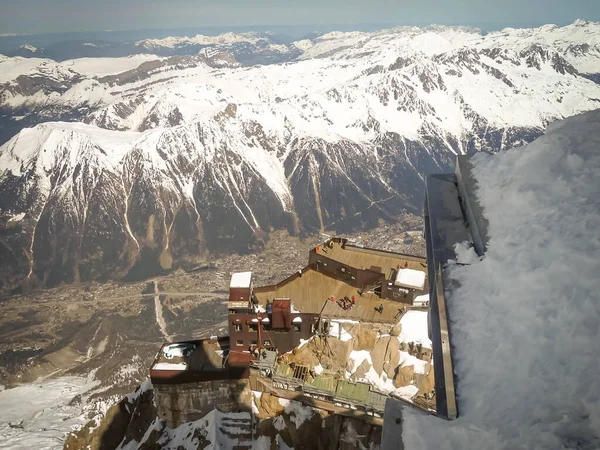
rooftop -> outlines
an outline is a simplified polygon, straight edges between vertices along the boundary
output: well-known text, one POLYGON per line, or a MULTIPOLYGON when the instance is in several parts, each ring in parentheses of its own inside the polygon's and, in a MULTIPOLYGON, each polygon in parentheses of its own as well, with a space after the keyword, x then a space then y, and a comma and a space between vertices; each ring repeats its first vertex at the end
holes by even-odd
POLYGON ((329 245, 323 245, 317 246, 314 250, 316 254, 332 259, 354 268, 368 270, 372 269, 380 272, 384 274, 386 279, 390 279, 392 271, 401 268, 408 268, 421 271, 425 271, 427 266, 426 258, 413 255, 407 255, 363 247, 358 244, 349 244, 345 240, 333 239, 329 245))
POLYGON ((424 288, 426 279, 426 273, 422 271, 408 268, 400 268, 397 272, 395 282, 396 286, 403 286, 411 288, 416 289, 422 290, 424 288))
POLYGON ((404 305, 396 301, 382 299, 376 294, 367 292, 360 294, 358 289, 310 267, 302 270, 302 274, 297 273, 277 285, 255 288, 254 292, 260 304, 265 307, 267 300, 271 301, 275 298, 291 298, 295 308, 304 313, 322 313, 322 317, 330 317, 359 320, 369 322, 393 322, 404 305), (337 301, 346 297, 351 298, 355 296, 355 304, 352 309, 344 310, 337 301), (376 310, 376 308, 383 304, 383 309, 381 313, 376 310))
POLYGON ((231 279, 230 288, 248 288, 251 286, 251 282, 252 272, 240 272, 234 273, 231 279))

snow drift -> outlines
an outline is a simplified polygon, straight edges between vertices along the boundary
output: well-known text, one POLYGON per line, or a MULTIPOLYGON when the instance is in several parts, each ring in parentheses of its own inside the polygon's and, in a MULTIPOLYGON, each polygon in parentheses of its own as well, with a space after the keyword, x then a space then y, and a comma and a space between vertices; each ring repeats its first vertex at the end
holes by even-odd
POLYGON ((600 327, 599 291, 600 243, 600 109, 549 125, 546 134, 527 146, 495 155, 480 154, 473 158, 475 175, 479 184, 478 195, 489 223, 490 241, 485 259, 466 266, 448 264, 449 276, 461 284, 451 292, 448 299, 460 418, 450 423, 407 410, 405 416, 404 437, 406 448, 556 449, 563 448, 591 449, 600 447, 600 362, 597 344, 600 327))

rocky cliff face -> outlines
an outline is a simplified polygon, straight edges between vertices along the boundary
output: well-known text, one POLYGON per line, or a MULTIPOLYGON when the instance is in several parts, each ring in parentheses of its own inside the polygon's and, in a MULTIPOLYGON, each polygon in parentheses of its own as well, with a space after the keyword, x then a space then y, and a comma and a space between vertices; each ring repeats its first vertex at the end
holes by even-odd
POLYGON ((146 382, 137 390, 109 409, 103 418, 89 423, 79 431, 70 434, 65 441, 64 450, 143 449, 193 448, 199 449, 289 448, 297 449, 331 449, 342 450, 360 448, 372 450, 378 449, 381 442, 381 427, 351 418, 330 414, 326 411, 308 407, 296 402, 278 399, 267 394, 248 393, 249 403, 238 412, 222 412, 214 409, 198 420, 180 423, 170 429, 158 416, 154 401, 154 392, 150 383, 146 382))
MULTIPOLYGON (((0 107, 9 120, 1 131, 4 141, 21 128, 49 119, 78 120, 88 125, 53 122, 23 129, 0 148, 0 291, 30 286, 52 286, 63 282, 112 279, 140 279, 173 268, 191 266, 218 252, 248 252, 262 246, 274 228, 301 234, 328 230, 342 232, 394 219, 404 212, 420 213, 424 174, 448 169, 456 154, 503 150, 536 138, 549 121, 600 106, 600 86, 594 83, 593 64, 600 62, 599 24, 579 22, 567 27, 509 31, 485 35, 463 28, 403 28, 373 33, 333 33, 293 44, 300 53, 293 62, 241 68, 238 60, 219 43, 207 44, 199 55, 149 59, 135 67, 125 58, 90 67, 90 61, 55 61, 4 57, 0 62, 0 107)), ((265 48, 257 37, 254 47, 265 48)))

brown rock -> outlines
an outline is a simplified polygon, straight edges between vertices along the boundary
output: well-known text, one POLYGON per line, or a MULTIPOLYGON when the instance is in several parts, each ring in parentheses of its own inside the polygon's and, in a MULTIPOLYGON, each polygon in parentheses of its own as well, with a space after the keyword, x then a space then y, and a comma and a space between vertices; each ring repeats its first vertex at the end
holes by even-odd
POLYGON ((321 345, 315 345, 314 341, 317 339, 313 339, 310 343, 304 346, 297 350, 295 354, 290 355, 286 358, 289 362, 293 361, 297 364, 309 367, 313 367, 319 364, 319 359, 316 355, 321 353, 321 345))
POLYGON ((322 366, 326 369, 334 371, 345 368, 352 350, 352 341, 342 341, 338 339, 327 339, 327 344, 323 346, 320 361, 322 366))
POLYGON ((399 342, 396 337, 391 337, 389 341, 386 353, 385 361, 387 368, 383 368, 390 379, 395 375, 395 369, 398 365, 400 360, 400 355, 399 342))
POLYGON ((389 334, 392 336, 396 336, 396 337, 400 335, 402 330, 402 327, 400 323, 398 323, 391 327, 389 334))
POLYGON ((430 365, 431 364, 425 364, 425 374, 414 374, 415 384, 419 389, 420 393, 428 393, 433 391, 435 387, 435 382, 434 373, 430 365))
POLYGON ((398 366, 393 381, 394 387, 398 388, 410 385, 413 378, 414 372, 414 366, 410 365, 411 366, 406 366, 402 367, 398 366))
POLYGON ((260 400, 257 404, 259 411, 258 417, 261 418, 274 417, 278 415, 283 413, 285 409, 279 402, 278 398, 271 395, 267 393, 262 393, 260 400))
MULTIPOLYGON (((128 443, 132 441, 140 442, 146 431, 157 417, 157 412, 154 402, 153 390, 142 393, 132 404, 126 398, 111 407, 104 416, 98 425, 93 419, 79 431, 70 433, 65 440, 64 450, 77 450, 82 449, 99 450, 118 447, 123 442, 128 443)), ((156 429, 147 438, 155 442, 161 434, 162 429, 156 429)))
POLYGON ((354 338, 354 342, 353 344, 354 350, 366 350, 371 351, 375 346, 377 338, 377 331, 371 326, 363 324, 359 324, 350 331, 354 338))
POLYGON ((360 378, 364 378, 366 374, 370 370, 372 366, 366 358, 359 366, 354 374, 356 379, 360 378))
POLYGON ((392 336, 387 336, 378 340, 371 354, 371 358, 373 362, 373 366, 380 376, 384 371, 391 378, 394 376, 396 367, 398 366, 400 358, 400 345, 398 339, 392 336))
POLYGON ((370 354, 374 369, 377 371, 378 375, 381 375, 382 372, 388 345, 390 339, 389 337, 385 337, 377 340, 376 344, 370 354))

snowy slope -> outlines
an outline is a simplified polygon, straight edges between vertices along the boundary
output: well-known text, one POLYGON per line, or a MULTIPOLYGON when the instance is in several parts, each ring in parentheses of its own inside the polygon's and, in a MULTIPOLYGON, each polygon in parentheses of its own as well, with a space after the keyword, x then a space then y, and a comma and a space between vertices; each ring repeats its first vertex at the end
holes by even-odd
POLYGON ((237 60, 247 65, 260 64, 269 64, 288 61, 293 59, 301 54, 302 50, 295 46, 281 43, 279 37, 271 33, 261 33, 251 32, 238 34, 229 32, 216 36, 197 35, 192 37, 170 37, 162 39, 146 39, 133 43, 132 51, 136 52, 141 51, 166 56, 181 54, 193 55, 206 48, 217 49, 233 54, 237 60))
POLYGON ((99 76, 114 75, 134 69, 140 66, 143 62, 150 61, 161 60, 162 58, 149 54, 140 54, 117 58, 80 58, 64 61, 60 64, 72 70, 83 75, 94 76, 99 76))
POLYGON ((85 393, 94 387, 97 383, 88 379, 71 376, 37 382, 6 390, 0 391, 0 438, 2 442, 2 448, 7 450, 50 449, 62 449, 65 437, 67 433, 82 426, 88 420, 83 413, 86 401, 85 393), (84 394, 83 400, 78 402, 71 402, 78 396, 84 394))
MULTIPOLYGON (((133 61, 113 61, 126 72, 104 76, 110 70, 85 61, 59 63, 7 58, 6 82, 0 86, 0 102, 12 130, 24 130, 0 148, 0 215, 25 214, 22 233, 12 235, 0 250, 0 261, 7 261, 5 279, 24 276, 49 283, 128 274, 144 256, 156 262, 155 271, 194 263, 207 251, 247 251, 261 245, 271 228, 313 232, 328 229, 342 232, 392 219, 404 211, 421 211, 423 174, 448 169, 455 154, 502 150, 533 140, 550 121, 600 107, 600 86, 578 72, 577 67, 592 66, 596 56, 600 24, 578 22, 569 26, 507 31, 483 36, 473 29, 441 27, 392 29, 373 33, 330 33, 295 47, 305 49, 300 61, 242 68, 234 55, 211 46, 192 56, 177 56, 146 61, 135 67, 133 61), (86 122, 86 127, 55 122, 28 130, 23 127, 54 118, 86 122)), ((235 44, 240 36, 228 35, 215 38, 197 37, 193 39, 235 44)))
POLYGON ((449 266, 449 275, 460 283, 449 299, 449 315, 452 319, 452 341, 457 383, 459 418, 452 423, 406 411, 404 423, 404 442, 407 449, 552 449, 565 448, 594 449, 600 447, 600 366, 597 347, 600 318, 598 305, 600 246, 600 153, 600 110, 551 124, 544 136, 527 146, 492 156, 481 154, 474 158, 474 173, 479 185, 477 193, 489 223, 490 240, 485 259, 466 266, 449 266))

